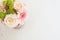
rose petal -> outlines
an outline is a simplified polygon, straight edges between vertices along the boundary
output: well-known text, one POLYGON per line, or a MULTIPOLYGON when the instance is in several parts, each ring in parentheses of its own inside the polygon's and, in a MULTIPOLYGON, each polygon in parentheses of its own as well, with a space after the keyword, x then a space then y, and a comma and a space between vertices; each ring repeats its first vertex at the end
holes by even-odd
POLYGON ((22 12, 20 15, 21 20, 25 20, 26 16, 26 12, 22 12))

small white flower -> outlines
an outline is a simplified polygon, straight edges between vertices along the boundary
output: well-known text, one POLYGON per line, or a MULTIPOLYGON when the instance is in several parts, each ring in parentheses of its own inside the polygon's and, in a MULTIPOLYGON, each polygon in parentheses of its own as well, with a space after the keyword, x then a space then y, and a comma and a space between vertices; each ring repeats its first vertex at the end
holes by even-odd
POLYGON ((19 2, 14 2, 14 7, 16 10, 21 12, 23 8, 23 4, 19 2))
POLYGON ((7 14, 4 20, 4 22, 8 27, 12 27, 12 28, 17 26, 18 25, 20 20, 18 20, 18 18, 16 14, 9 14, 8 16, 7 14))

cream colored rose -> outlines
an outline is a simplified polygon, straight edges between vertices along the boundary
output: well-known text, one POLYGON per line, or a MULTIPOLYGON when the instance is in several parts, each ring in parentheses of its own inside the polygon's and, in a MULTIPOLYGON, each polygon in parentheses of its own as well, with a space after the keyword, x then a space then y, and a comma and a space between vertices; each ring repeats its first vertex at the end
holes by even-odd
POLYGON ((4 22, 7 26, 12 28, 17 26, 19 23, 19 22, 18 18, 16 14, 9 14, 8 16, 7 14, 4 20, 4 22))
POLYGON ((16 2, 14 3, 14 7, 17 11, 21 12, 23 8, 23 4, 18 2, 16 2))

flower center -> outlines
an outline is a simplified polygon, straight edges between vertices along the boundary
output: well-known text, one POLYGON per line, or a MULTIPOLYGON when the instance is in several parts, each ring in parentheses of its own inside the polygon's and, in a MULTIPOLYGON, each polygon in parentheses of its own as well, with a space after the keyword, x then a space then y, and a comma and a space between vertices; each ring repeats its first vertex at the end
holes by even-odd
POLYGON ((7 22, 11 24, 12 23, 14 22, 14 19, 10 17, 8 19, 7 17, 7 22))

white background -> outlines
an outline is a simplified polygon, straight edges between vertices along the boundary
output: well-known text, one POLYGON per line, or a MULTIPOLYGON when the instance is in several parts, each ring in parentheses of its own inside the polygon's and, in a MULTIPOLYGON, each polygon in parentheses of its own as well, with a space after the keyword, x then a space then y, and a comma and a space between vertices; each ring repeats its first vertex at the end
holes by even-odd
POLYGON ((60 40, 60 0, 21 0, 26 3, 28 8, 27 7, 28 13, 28 18, 24 26, 25 27, 23 27, 20 29, 12 29, 8 28, 1 24, 0 27, 0 40, 60 40))

